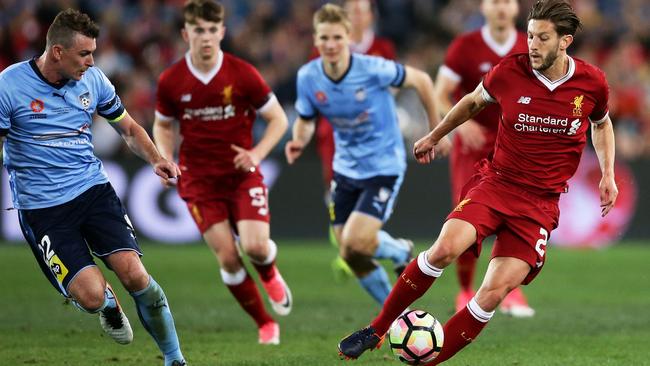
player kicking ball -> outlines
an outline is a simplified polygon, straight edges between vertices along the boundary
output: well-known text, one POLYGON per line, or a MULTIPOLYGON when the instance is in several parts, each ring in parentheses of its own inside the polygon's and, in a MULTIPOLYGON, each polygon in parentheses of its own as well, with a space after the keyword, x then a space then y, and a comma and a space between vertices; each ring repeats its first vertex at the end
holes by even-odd
POLYGON ((119 344, 129 344, 133 338, 133 331, 112 289, 94 262, 93 255, 101 259, 115 274, 134 299, 140 320, 163 353, 165 366, 186 366, 179 344, 170 308, 163 290, 147 272, 140 260, 141 252, 131 223, 123 206, 109 182, 101 162, 93 153, 91 126, 95 112, 109 121, 122 136, 131 150, 151 164, 156 174, 165 180, 181 175, 178 167, 161 156, 145 131, 126 111, 109 80, 100 69, 94 66, 93 54, 99 32, 98 26, 85 14, 69 9, 59 13, 48 30, 46 48, 42 56, 10 66, 0 74, 0 131, 4 137, 4 164, 9 174, 14 206, 18 211, 22 231, 42 271, 54 287, 83 311, 99 315, 102 328, 119 344))
POLYGON ((489 161, 485 160, 478 177, 464 189, 463 199, 447 218, 439 236, 430 249, 421 253, 406 269, 392 290, 380 314, 366 327, 341 340, 338 346, 340 354, 348 358, 357 358, 366 350, 375 348, 381 341, 393 320, 409 305, 424 294, 448 265, 469 248, 479 252, 484 238, 495 233, 497 237, 483 283, 468 304, 449 319, 444 326, 444 345, 440 354, 428 365, 437 365, 449 359, 475 339, 490 320, 500 303, 511 290, 521 284, 528 284, 539 274, 546 260, 546 247, 550 232, 558 226, 560 194, 568 190, 567 182, 576 171, 586 140, 587 131, 591 125, 593 144, 600 163, 602 177, 599 185, 602 217, 614 207, 618 192, 614 177, 614 133, 608 113, 608 87, 604 73, 593 65, 566 55, 580 21, 568 2, 561 0, 540 0, 533 6, 528 16, 528 52, 507 56, 489 72, 475 90, 461 99, 435 129, 416 143, 413 152, 419 163, 428 163, 434 158, 433 149, 440 139, 492 103, 500 104, 502 112, 493 158, 489 161))

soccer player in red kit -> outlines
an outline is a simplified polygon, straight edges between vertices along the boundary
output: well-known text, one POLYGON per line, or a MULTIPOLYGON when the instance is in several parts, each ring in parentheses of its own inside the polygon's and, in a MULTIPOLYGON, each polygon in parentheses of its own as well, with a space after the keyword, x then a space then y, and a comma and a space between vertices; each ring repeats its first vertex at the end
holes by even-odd
POLYGON ((528 54, 517 54, 506 57, 486 75, 481 84, 457 103, 436 128, 416 143, 413 152, 419 163, 429 163, 434 156, 433 149, 440 139, 492 103, 500 104, 502 112, 493 156, 490 160, 484 160, 476 183, 470 182, 463 199, 449 215, 436 242, 409 264, 385 301, 382 311, 369 326, 346 337, 339 344, 340 354, 348 358, 357 358, 366 350, 378 347, 391 323, 406 307, 423 295, 448 265, 467 249, 480 252, 482 239, 494 233, 497 237, 483 282, 474 297, 444 325, 444 345, 440 354, 428 365, 436 365, 450 358, 477 337, 507 293, 517 286, 530 283, 540 271, 545 263, 546 246, 550 232, 558 225, 559 213, 558 202, 560 194, 568 190, 567 180, 575 173, 586 141, 587 129, 591 126, 593 144, 600 163, 602 175, 599 185, 602 217, 614 207, 618 192, 614 178, 614 134, 608 112, 608 85, 603 72, 594 66, 566 54, 580 21, 569 3, 564 0, 539 0, 528 15, 528 54))
MULTIPOLYGON (((504 57, 508 55, 527 51, 526 34, 516 31, 515 22, 519 9, 518 0, 481 0, 481 11, 487 23, 480 29, 457 37, 448 48, 443 64, 439 69, 435 85, 435 95, 438 109, 444 116, 451 108, 453 101, 474 90, 486 73, 504 57)), ((462 189, 476 172, 476 163, 487 157, 494 147, 498 126, 500 110, 498 105, 492 103, 471 119, 459 126, 453 138, 453 148, 450 155, 450 172, 452 195, 452 208, 460 202, 462 189)), ((474 295, 473 284, 477 258, 474 252, 468 251, 459 256, 456 262, 456 273, 461 287, 456 299, 456 311, 462 309, 474 295)), ((517 286, 503 301, 500 306, 501 312, 517 317, 529 317, 534 315, 534 311, 528 304, 523 292, 517 286)))
POLYGON ((178 189, 206 242, 214 252, 221 268, 222 280, 242 307, 254 320, 258 326, 259 344, 279 344, 279 326, 267 312, 255 283, 243 265, 233 233, 238 233, 241 250, 247 254, 258 273, 273 309, 280 315, 286 315, 291 311, 292 300, 290 291, 275 265, 277 245, 270 239, 268 193, 258 166, 280 139, 288 127, 286 115, 272 92, 255 68, 246 62, 221 50, 220 43, 225 34, 223 5, 211 0, 190 0, 185 3, 183 37, 190 47, 184 58, 168 68, 161 74, 158 85, 154 135, 156 144, 165 158, 172 159, 178 138, 174 132, 174 120, 178 123, 182 139, 179 150, 179 166, 183 175, 178 181, 178 189), (265 134, 257 144, 253 146, 252 127, 258 112, 267 123, 265 134))

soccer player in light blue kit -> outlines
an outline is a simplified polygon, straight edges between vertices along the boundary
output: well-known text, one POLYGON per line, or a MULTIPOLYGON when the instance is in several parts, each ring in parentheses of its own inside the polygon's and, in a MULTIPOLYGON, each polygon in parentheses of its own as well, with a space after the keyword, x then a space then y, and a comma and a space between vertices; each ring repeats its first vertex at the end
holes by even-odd
MULTIPOLYGON (((302 66, 298 73, 296 109, 299 115, 293 126, 293 138, 284 146, 287 159, 290 165, 298 158, 314 133, 314 121, 319 114, 325 116, 333 126, 335 145, 333 168, 331 219, 335 234, 340 245, 341 255, 353 270, 361 285, 378 303, 383 304, 391 289, 387 273, 374 259, 391 259, 399 272, 410 259, 411 246, 380 230, 390 215, 406 170, 406 154, 398 124, 395 104, 390 87, 414 87, 428 115, 430 129, 438 123, 433 96, 433 83, 426 73, 383 58, 350 53, 350 23, 344 10, 337 5, 326 4, 314 14, 315 44, 321 56, 302 66)), ((451 143, 445 139, 439 146, 439 154, 446 155, 451 143)))
POLYGON ((141 252, 137 243, 134 230, 123 206, 109 182, 100 160, 94 156, 90 127, 94 112, 107 119, 126 141, 131 150, 150 163, 157 175, 164 179, 171 179, 180 175, 179 167, 161 157, 146 132, 125 110, 111 83, 99 69, 92 66, 99 28, 86 14, 70 9, 59 13, 48 30, 46 51, 39 57, 12 65, 0 74, 0 132, 3 137, 3 162, 9 174, 14 206, 18 211, 22 231, 41 269, 52 285, 64 296, 72 299, 79 309, 89 313, 99 313, 101 327, 119 344, 129 344, 133 338, 131 327, 112 290, 93 260, 93 254, 101 259, 116 275, 134 299, 140 319, 163 353, 165 366, 185 366, 171 312, 163 290, 146 271, 140 259, 141 252))

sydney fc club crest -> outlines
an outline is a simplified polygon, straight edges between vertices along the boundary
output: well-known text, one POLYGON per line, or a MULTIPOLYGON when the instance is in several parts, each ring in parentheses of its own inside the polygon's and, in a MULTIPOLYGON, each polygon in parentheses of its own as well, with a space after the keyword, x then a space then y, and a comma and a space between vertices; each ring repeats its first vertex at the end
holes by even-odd
POLYGON ((83 109, 87 109, 90 107, 91 103, 91 97, 89 92, 86 92, 78 97, 78 98, 83 109))

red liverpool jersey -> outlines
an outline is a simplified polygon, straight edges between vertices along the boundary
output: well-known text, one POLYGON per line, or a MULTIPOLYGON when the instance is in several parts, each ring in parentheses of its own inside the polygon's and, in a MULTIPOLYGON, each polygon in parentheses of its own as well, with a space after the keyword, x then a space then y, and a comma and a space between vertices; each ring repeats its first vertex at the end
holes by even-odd
POLYGON ((264 106, 274 95, 259 73, 252 65, 228 53, 220 52, 216 66, 207 74, 199 72, 191 63, 189 52, 184 58, 168 68, 161 74, 158 84, 156 113, 158 117, 164 120, 176 119, 180 124, 180 132, 182 139, 179 156, 179 164, 184 174, 194 175, 199 173, 214 176, 233 174, 239 174, 234 165, 233 160, 236 153, 231 148, 232 144, 248 149, 252 148, 252 127, 256 117, 256 111, 264 106))
MULTIPOLYGON (((507 41, 502 45, 496 42, 490 34, 488 28, 485 26, 479 30, 465 34, 455 39, 449 47, 445 57, 443 65, 439 71, 450 78, 459 82, 459 87, 456 94, 457 99, 473 91, 481 81, 484 75, 504 57, 511 54, 527 52, 527 38, 525 34, 519 32, 513 33, 507 41)), ((497 130, 500 111, 498 105, 490 105, 473 118, 487 129, 486 144, 488 151, 492 149, 497 130)))
POLYGON ((586 133, 591 123, 604 123, 608 113, 608 85, 604 74, 600 69, 581 60, 569 57, 567 75, 555 81, 551 81, 530 66, 528 54, 519 54, 506 57, 484 77, 483 84, 486 93, 484 97, 499 104, 502 111, 491 169, 505 179, 539 193, 559 193, 567 190, 567 181, 576 171, 586 140, 586 133))

